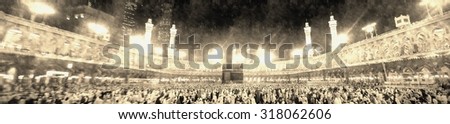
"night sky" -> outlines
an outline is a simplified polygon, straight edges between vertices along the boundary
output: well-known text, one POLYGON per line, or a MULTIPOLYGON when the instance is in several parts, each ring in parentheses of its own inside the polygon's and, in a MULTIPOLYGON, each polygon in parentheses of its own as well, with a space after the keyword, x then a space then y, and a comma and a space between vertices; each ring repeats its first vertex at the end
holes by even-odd
MULTIPOLYGON (((338 34, 348 34, 350 38, 350 42, 356 42, 365 39, 365 34, 360 28, 372 23, 377 23, 377 33, 380 34, 395 29, 394 17, 402 15, 410 15, 412 22, 419 21, 427 17, 427 11, 425 6, 419 4, 421 0, 139 0, 135 14, 136 28, 136 34, 143 34, 147 19, 150 17, 157 28, 162 15, 161 8, 162 3, 169 1, 173 1, 172 23, 177 25, 178 32, 181 36, 181 40, 185 41, 189 35, 196 35, 196 42, 205 43, 218 43, 222 44, 233 43, 261 43, 264 36, 271 34, 273 43, 295 43, 298 47, 302 47, 304 43, 304 26, 305 20, 309 22, 312 29, 313 43, 324 45, 326 33, 330 33, 328 23, 331 14, 333 14, 338 22, 338 34)), ((77 2, 86 4, 89 1, 93 2, 92 6, 97 9, 118 17, 116 13, 121 10, 115 7, 114 1, 110 0, 81 0, 77 2)), ((64 27, 65 23, 65 15, 61 15, 61 19, 48 19, 50 25, 58 27, 64 27), (54 24, 49 21, 61 21, 54 24)), ((7 12, 13 9, 4 9, 10 7, 14 1, 9 2, 5 1, 0 6, 0 10, 7 12)), ((443 10, 448 12, 450 4, 447 3, 443 10)), ((57 11, 64 12, 64 7, 57 11)), ((117 23, 118 27, 121 23, 117 23)))
MULTIPOLYGON (((246 43, 262 43, 264 35, 272 34, 273 42, 280 43, 294 43, 299 46, 304 45, 304 33, 303 29, 305 21, 308 20, 312 28, 313 42, 323 44, 325 40, 325 34, 329 32, 328 23, 330 14, 333 14, 338 22, 338 33, 347 33, 351 37, 350 42, 356 42, 366 38, 361 28, 370 23, 378 23, 377 30, 378 34, 395 29, 394 17, 404 14, 410 14, 412 22, 423 19, 427 15, 425 7, 419 5, 420 0, 327 0, 278 0, 274 1, 266 0, 201 0, 195 1, 175 0, 172 18, 173 23, 176 24, 183 41, 190 35, 195 34, 197 42, 204 43, 229 43, 233 42, 246 43)), ((137 29, 139 33, 143 33, 144 25, 148 18, 152 18, 156 27, 157 22, 162 15, 160 9, 162 1, 144 1, 138 7, 136 20, 138 25, 137 29)))

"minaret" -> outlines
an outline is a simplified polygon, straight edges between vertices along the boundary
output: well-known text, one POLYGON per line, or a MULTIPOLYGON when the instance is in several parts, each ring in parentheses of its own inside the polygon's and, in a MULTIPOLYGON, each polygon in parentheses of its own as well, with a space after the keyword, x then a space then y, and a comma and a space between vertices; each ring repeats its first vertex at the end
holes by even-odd
MULTIPOLYGON (((174 26, 174 23, 170 29, 169 44, 167 49, 168 51, 168 69, 174 69, 176 67, 175 64, 175 53, 177 50, 175 46, 175 38, 177 34, 177 30, 175 25, 174 26)), ((178 59, 182 59, 180 57, 180 54, 178 54, 178 59)))
POLYGON ((145 23, 145 33, 144 38, 146 43, 147 41, 150 45, 152 43, 151 41, 152 37, 152 33, 154 25, 152 22, 152 19, 148 19, 148 21, 149 22, 145 23))
POLYGON ((307 45, 311 45, 312 44, 311 35, 311 27, 310 27, 308 22, 306 22, 305 25, 304 29, 306 41, 305 43, 305 47, 307 45))
POLYGON ((338 39, 336 38, 338 38, 337 29, 337 21, 335 20, 333 15, 330 16, 330 21, 328 22, 329 24, 331 36, 332 37, 331 42, 331 49, 332 47, 331 51, 335 50, 338 46, 341 43, 338 43, 338 39))
POLYGON ((307 55, 308 53, 308 57, 311 57, 313 54, 312 45, 311 30, 311 26, 310 28, 308 21, 307 23, 306 21, 304 30, 305 34, 305 38, 306 40, 304 49, 308 47, 305 46, 309 46, 310 44, 311 48, 309 48, 307 55))
POLYGON ((177 34, 177 31, 176 26, 177 25, 173 24, 170 30, 170 36, 168 50, 169 50, 168 52, 169 58, 173 58, 174 57, 174 53, 176 49, 175 44, 175 38, 177 34))
POLYGON ((169 47, 171 48, 175 48, 175 38, 177 34, 177 31, 176 26, 177 25, 173 24, 170 30, 170 36, 169 47))

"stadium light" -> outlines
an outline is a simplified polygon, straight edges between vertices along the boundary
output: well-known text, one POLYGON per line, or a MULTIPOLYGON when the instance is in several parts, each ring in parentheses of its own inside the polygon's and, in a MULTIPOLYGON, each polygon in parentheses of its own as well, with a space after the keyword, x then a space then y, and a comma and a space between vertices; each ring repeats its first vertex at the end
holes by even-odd
POLYGON ((443 6, 447 3, 443 0, 422 0, 419 4, 419 5, 426 6, 427 12, 429 17, 431 17, 430 11, 429 7, 430 9, 430 6, 434 8, 436 8, 436 6, 439 10, 439 12, 442 16, 444 12, 443 11, 443 6))
MULTIPOLYGON (((370 24, 362 28, 362 30, 366 32, 367 33, 365 34, 370 33, 371 34, 371 38, 373 38, 374 32, 375 30, 376 32, 376 25, 378 24, 374 23, 371 23, 373 24, 370 24)), ((368 38, 366 34, 366 39, 368 38)))
POLYGON ((73 67, 73 65, 74 64, 71 63, 67 64, 67 68, 70 69, 74 68, 73 67))
POLYGON ((338 39, 339 43, 343 44, 341 43, 347 43, 349 39, 348 35, 344 34, 340 34, 339 36, 338 34, 338 39))
POLYGON ((88 28, 92 31, 97 34, 101 34, 103 35, 108 33, 109 32, 107 27, 101 24, 90 22, 92 23, 88 23, 88 28))
POLYGON ((56 10, 54 8, 47 4, 42 2, 34 2, 30 3, 27 3, 28 7, 32 13, 42 15, 46 15, 55 14, 56 12, 56 10))
MULTIPOLYGON (((334 50, 335 49, 342 44, 343 44, 347 43, 349 38, 348 37, 346 34, 340 34, 339 36, 338 34, 337 41, 332 43, 335 48, 332 49, 334 50)), ((372 30, 374 29, 369 29, 372 30)))
POLYGON ((43 2, 26 2, 28 3, 24 3, 28 8, 32 14, 31 15, 31 21, 35 21, 36 15, 42 15, 43 17, 43 19, 42 23, 45 23, 45 19, 47 15, 55 14, 56 12, 56 10, 54 8, 47 4, 43 2))
POLYGON ((431 17, 430 10, 429 11, 429 6, 428 2, 425 2, 428 0, 424 0, 420 2, 419 5, 424 6, 426 7, 427 13, 429 17, 431 17))

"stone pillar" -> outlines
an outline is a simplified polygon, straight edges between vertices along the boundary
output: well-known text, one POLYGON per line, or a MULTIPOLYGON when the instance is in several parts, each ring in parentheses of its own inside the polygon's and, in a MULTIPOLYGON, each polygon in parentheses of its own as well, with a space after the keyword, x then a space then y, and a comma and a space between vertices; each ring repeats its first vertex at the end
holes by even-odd
POLYGON ((331 51, 335 50, 338 46, 341 43, 337 43, 339 42, 338 40, 337 25, 337 21, 335 20, 333 15, 330 16, 330 21, 328 22, 329 24, 331 36, 332 37, 331 44, 331 49, 332 47, 331 51))
POLYGON ((145 29, 145 37, 144 35, 145 42, 151 43, 152 33, 154 25, 153 23, 152 25, 152 19, 148 19, 148 22, 144 25, 146 26, 145 29))

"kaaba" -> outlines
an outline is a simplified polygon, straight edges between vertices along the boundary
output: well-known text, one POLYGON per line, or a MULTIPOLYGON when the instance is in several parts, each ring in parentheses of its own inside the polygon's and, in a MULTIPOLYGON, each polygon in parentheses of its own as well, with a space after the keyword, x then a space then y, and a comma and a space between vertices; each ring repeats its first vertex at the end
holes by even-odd
POLYGON ((243 71, 243 64, 224 64, 222 67, 222 82, 223 84, 230 83, 243 83, 244 76, 243 71))

